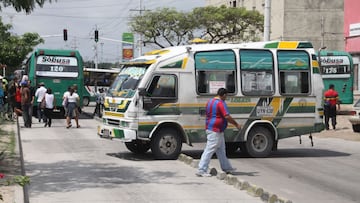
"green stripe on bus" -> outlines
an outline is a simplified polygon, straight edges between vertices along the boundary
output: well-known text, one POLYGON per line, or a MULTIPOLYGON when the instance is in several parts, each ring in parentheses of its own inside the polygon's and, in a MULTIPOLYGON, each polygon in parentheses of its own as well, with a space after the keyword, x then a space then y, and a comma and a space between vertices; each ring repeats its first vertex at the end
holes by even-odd
POLYGON ((275 43, 270 43, 266 44, 264 48, 278 48, 278 44, 280 43, 277 42, 273 42, 275 43))
POLYGON ((124 131, 120 129, 113 129, 114 137, 115 138, 124 138, 124 131))

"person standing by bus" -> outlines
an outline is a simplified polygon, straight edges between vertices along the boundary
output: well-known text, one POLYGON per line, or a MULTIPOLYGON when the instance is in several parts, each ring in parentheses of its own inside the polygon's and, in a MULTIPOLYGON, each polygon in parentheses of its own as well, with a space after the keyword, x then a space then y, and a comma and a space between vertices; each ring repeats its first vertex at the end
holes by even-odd
POLYGON ((225 140, 224 135, 224 131, 227 126, 228 121, 239 129, 241 129, 241 125, 236 122, 230 115, 225 101, 227 96, 227 90, 224 88, 219 88, 216 96, 208 101, 206 107, 206 127, 207 143, 203 153, 202 154, 198 167, 198 171, 195 175, 202 177, 208 177, 212 174, 207 173, 208 167, 211 159, 214 153, 216 153, 218 159, 221 167, 224 172, 229 173, 233 172, 236 169, 234 169, 226 156, 225 140))
POLYGON ((22 83, 21 81, 21 103, 22 115, 24 122, 25 127, 27 128, 31 128, 31 119, 29 109, 31 102, 31 95, 30 90, 28 86, 28 82, 27 81, 23 81, 22 83))
POLYGON ((41 103, 45 95, 46 91, 47 91, 43 82, 39 83, 39 86, 35 93, 35 97, 37 98, 37 114, 39 122, 41 122, 41 119, 43 119, 43 122, 46 123, 46 118, 44 114, 43 109, 41 107, 41 103))
POLYGON ((47 91, 44 97, 45 104, 44 113, 47 119, 45 124, 44 127, 51 127, 52 122, 53 112, 54 108, 56 108, 55 105, 55 98, 53 93, 52 92, 51 88, 47 88, 47 91))
POLYGON ((66 120, 66 128, 70 128, 72 126, 71 123, 71 119, 74 117, 78 129, 80 126, 78 120, 78 116, 76 112, 75 112, 78 106, 80 101, 79 96, 75 91, 73 87, 70 89, 70 93, 67 95, 67 99, 68 105, 67 103, 66 120))
POLYGON ((340 105, 338 93, 335 89, 335 87, 332 83, 331 85, 330 83, 329 88, 324 94, 324 106, 325 124, 326 130, 329 130, 329 121, 331 117, 331 123, 334 130, 336 129, 336 123, 337 125, 336 118, 337 110, 336 106, 338 106, 338 110, 340 110, 340 105))

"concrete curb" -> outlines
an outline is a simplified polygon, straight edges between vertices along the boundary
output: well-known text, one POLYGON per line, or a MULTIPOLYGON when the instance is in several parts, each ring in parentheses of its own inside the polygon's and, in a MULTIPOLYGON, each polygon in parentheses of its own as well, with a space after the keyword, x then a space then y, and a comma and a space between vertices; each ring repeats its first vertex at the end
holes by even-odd
MULTIPOLYGON (((249 182, 240 179, 235 176, 230 174, 226 174, 225 172, 217 172, 220 171, 213 167, 210 167, 210 172, 209 172, 212 176, 216 176, 217 179, 224 181, 225 184, 231 185, 237 189, 241 190, 245 190, 248 194, 254 197, 259 197, 263 202, 270 203, 293 203, 291 202, 293 201, 282 198, 275 194, 269 191, 267 191, 260 187, 249 183, 249 182)), ((197 168, 199 161, 200 160, 195 160, 191 157, 184 154, 180 154, 178 158, 178 160, 183 162, 192 167, 193 168, 197 168)))

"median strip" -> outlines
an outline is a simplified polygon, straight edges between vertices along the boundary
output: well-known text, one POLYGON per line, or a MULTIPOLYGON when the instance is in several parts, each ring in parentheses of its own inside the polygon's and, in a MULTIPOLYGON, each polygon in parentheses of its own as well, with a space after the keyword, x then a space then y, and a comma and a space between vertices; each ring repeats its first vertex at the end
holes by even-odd
MULTIPOLYGON (((267 191, 260 187, 252 184, 244 180, 242 180, 233 175, 229 174, 227 174, 224 172, 217 172, 220 171, 213 167, 210 167, 210 174, 220 180, 229 185, 231 185, 237 189, 241 190, 245 190, 248 194, 254 197, 259 197, 263 202, 272 203, 293 203, 291 202, 293 201, 282 198, 275 194, 269 191, 267 191)), ((196 160, 191 157, 184 154, 180 154, 178 158, 178 160, 183 162, 192 167, 193 168, 197 168, 200 160, 196 160)))

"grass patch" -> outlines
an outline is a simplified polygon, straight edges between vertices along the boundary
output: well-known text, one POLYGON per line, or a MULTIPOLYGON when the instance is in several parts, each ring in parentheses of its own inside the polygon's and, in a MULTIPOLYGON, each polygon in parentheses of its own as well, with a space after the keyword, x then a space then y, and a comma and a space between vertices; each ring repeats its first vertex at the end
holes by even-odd
MULTIPOLYGON (((12 129, 11 131, 6 130, 2 127, 1 129, 0 127, 0 154, 2 151, 2 156, 9 156, 11 157, 15 155, 16 140, 15 133, 12 129)), ((0 126, 11 125, 12 125, 12 122, 8 122, 3 120, 0 121, 0 126)))

